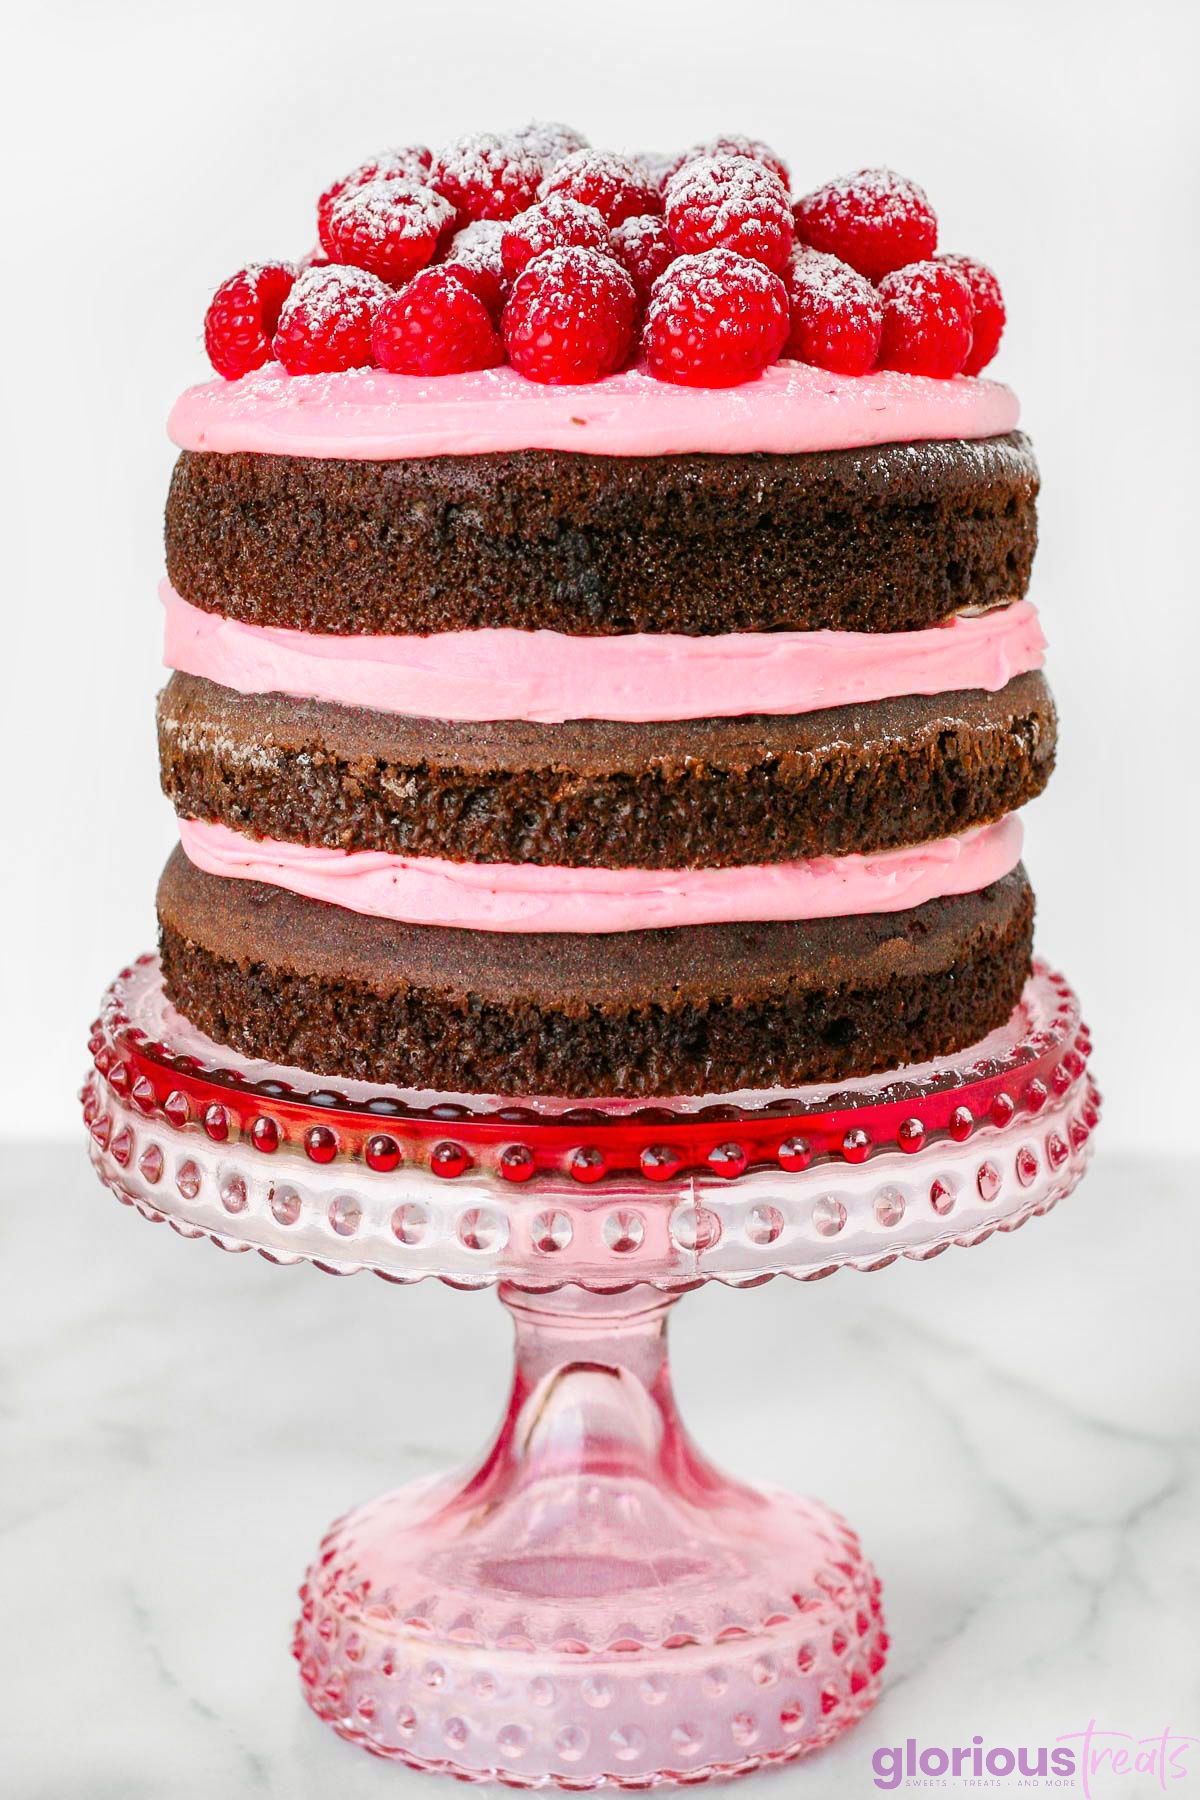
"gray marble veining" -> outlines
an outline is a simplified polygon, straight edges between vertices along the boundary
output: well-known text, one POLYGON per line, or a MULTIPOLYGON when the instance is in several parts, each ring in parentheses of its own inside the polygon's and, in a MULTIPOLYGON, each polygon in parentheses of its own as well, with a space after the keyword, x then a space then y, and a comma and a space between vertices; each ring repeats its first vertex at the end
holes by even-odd
MULTIPOLYGON (((0 1590, 1 1793, 16 1800, 351 1800, 434 1786, 340 1744, 303 1708, 288 1648, 297 1582, 325 1524, 349 1503, 473 1452, 500 1411, 506 1371, 506 1322, 492 1297, 274 1269, 151 1229, 105 1196, 76 1146, 1 1151, 0 1590)), ((1200 1730, 1200 1389, 1193 1182, 1183 1164, 1133 1164, 1102 1152, 1079 1193, 1048 1219, 968 1253, 802 1287, 784 1280, 747 1294, 716 1289, 684 1299, 672 1323, 676 1380, 683 1415, 709 1452, 736 1471, 820 1494, 853 1520, 882 1577, 893 1645, 883 1698, 867 1721, 823 1757, 743 1788, 854 1797, 873 1794, 871 1751, 901 1742, 1038 1744, 1097 1722, 1136 1735, 1200 1730)), ((1092 1793, 1140 1799, 1159 1783, 1106 1776, 1092 1793)))

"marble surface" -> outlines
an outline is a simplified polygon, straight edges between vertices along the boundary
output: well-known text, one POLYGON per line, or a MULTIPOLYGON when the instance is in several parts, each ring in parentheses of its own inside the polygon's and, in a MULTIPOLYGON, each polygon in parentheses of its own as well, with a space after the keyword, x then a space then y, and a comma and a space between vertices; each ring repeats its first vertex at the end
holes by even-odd
MULTIPOLYGON (((0 1594, 1 1792, 18 1800, 306 1800, 439 1792, 427 1779, 375 1761, 335 1740, 303 1707, 287 1646, 298 1579, 325 1523, 347 1505, 406 1478, 456 1461, 483 1442, 502 1405, 508 1328, 494 1297, 286 1270, 185 1242, 117 1207, 93 1179, 81 1147, 1 1150, 0 1594)), ((1137 1164, 1102 1152, 1082 1190, 1048 1219, 968 1253, 802 1287, 783 1280, 747 1294, 712 1289, 683 1301, 671 1327, 682 1411, 706 1449, 735 1471, 818 1493, 852 1518, 883 1578, 893 1645, 883 1700, 866 1722, 818 1761, 750 1779, 743 1792, 870 1796, 874 1747, 905 1742, 1038 1745, 1096 1722, 1138 1736, 1200 1731, 1200 1564, 1198 1442, 1200 1403, 1194 1179, 1181 1163, 1137 1164)), ((1094 1796, 1158 1794, 1158 1778, 1099 1774, 1094 1796)), ((1188 1783, 1200 1786, 1200 1743, 1188 1783)))

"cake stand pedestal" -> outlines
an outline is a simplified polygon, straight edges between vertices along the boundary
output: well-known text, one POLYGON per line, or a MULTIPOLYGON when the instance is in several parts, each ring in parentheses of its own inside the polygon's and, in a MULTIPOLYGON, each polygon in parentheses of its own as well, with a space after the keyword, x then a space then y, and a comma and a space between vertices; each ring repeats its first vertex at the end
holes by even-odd
POLYGON ((305 1580, 294 1646, 308 1703, 344 1737, 416 1767, 518 1786, 640 1787, 744 1772, 818 1749, 860 1717, 876 1699, 887 1647, 878 1582, 851 1529, 822 1505, 727 1478, 695 1449, 677 1416, 667 1361, 666 1319, 679 1294, 710 1279, 751 1287, 782 1273, 804 1281, 976 1244, 1048 1211, 1080 1179, 1099 1110, 1086 1064, 1091 1045, 1067 983, 1039 964, 1007 1026, 958 1056, 837 1087, 646 1105, 434 1095, 323 1079, 241 1058, 198 1034, 165 1003, 156 960, 145 958, 113 983, 89 1041, 95 1067, 82 1093, 95 1168, 117 1197, 186 1236, 342 1274, 368 1270, 398 1283, 434 1276, 462 1288, 496 1283, 515 1324, 515 1372, 505 1419, 484 1458, 464 1474, 414 1483, 348 1514, 331 1527, 305 1580))

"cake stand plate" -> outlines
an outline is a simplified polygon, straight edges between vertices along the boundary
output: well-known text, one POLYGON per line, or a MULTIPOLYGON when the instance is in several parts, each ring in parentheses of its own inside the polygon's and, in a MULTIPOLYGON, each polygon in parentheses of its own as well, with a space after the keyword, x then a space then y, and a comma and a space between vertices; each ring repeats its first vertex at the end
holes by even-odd
POLYGON ((679 1294, 710 1279, 751 1287, 782 1273, 804 1281, 977 1244, 1049 1210, 1081 1177, 1100 1103, 1086 1066, 1091 1043, 1067 983, 1039 963, 1006 1027, 957 1056, 837 1086, 640 1104, 431 1094, 323 1078, 242 1058, 197 1033, 165 1002, 156 958, 144 958, 112 984, 89 1040, 94 1066, 82 1094, 95 1169, 118 1198, 184 1235, 344 1275, 367 1270, 396 1283, 434 1276, 460 1288, 496 1284, 516 1326, 515 1374, 507 1410, 494 1444, 468 1473, 412 1484, 348 1514, 331 1528, 305 1581, 294 1646, 308 1703, 344 1737, 417 1767, 528 1787, 648 1786, 739 1773, 818 1749, 874 1702, 887 1649, 878 1582, 847 1525, 823 1506, 725 1477, 693 1447, 677 1416, 667 1363, 666 1318, 679 1294))

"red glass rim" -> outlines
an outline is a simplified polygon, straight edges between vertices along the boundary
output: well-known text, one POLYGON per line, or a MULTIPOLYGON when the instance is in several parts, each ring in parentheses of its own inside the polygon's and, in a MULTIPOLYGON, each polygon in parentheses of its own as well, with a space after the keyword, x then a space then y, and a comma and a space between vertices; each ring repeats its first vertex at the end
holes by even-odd
MULTIPOLYGON (((201 1036, 164 1001, 157 957, 150 955, 123 970, 106 994, 89 1042, 96 1071, 110 1088, 148 1117, 159 1114, 174 1128, 195 1124, 216 1142, 241 1140, 266 1156, 290 1146, 318 1164, 348 1157, 385 1171, 415 1159, 448 1178, 482 1164, 514 1183, 539 1174, 565 1174, 584 1185, 617 1174, 668 1182, 692 1170, 734 1178, 755 1165, 800 1170, 822 1160, 860 1162, 879 1150, 916 1152, 941 1138, 962 1142, 982 1125, 1006 1126, 1020 1111, 1032 1115, 1083 1080, 1092 1043, 1066 979, 1038 961, 1007 1025, 969 1049, 930 1063, 819 1088, 642 1102, 429 1094, 326 1077, 251 1061, 201 1036)), ((1089 1080, 1085 1108, 1094 1111, 1098 1099, 1089 1080)))

